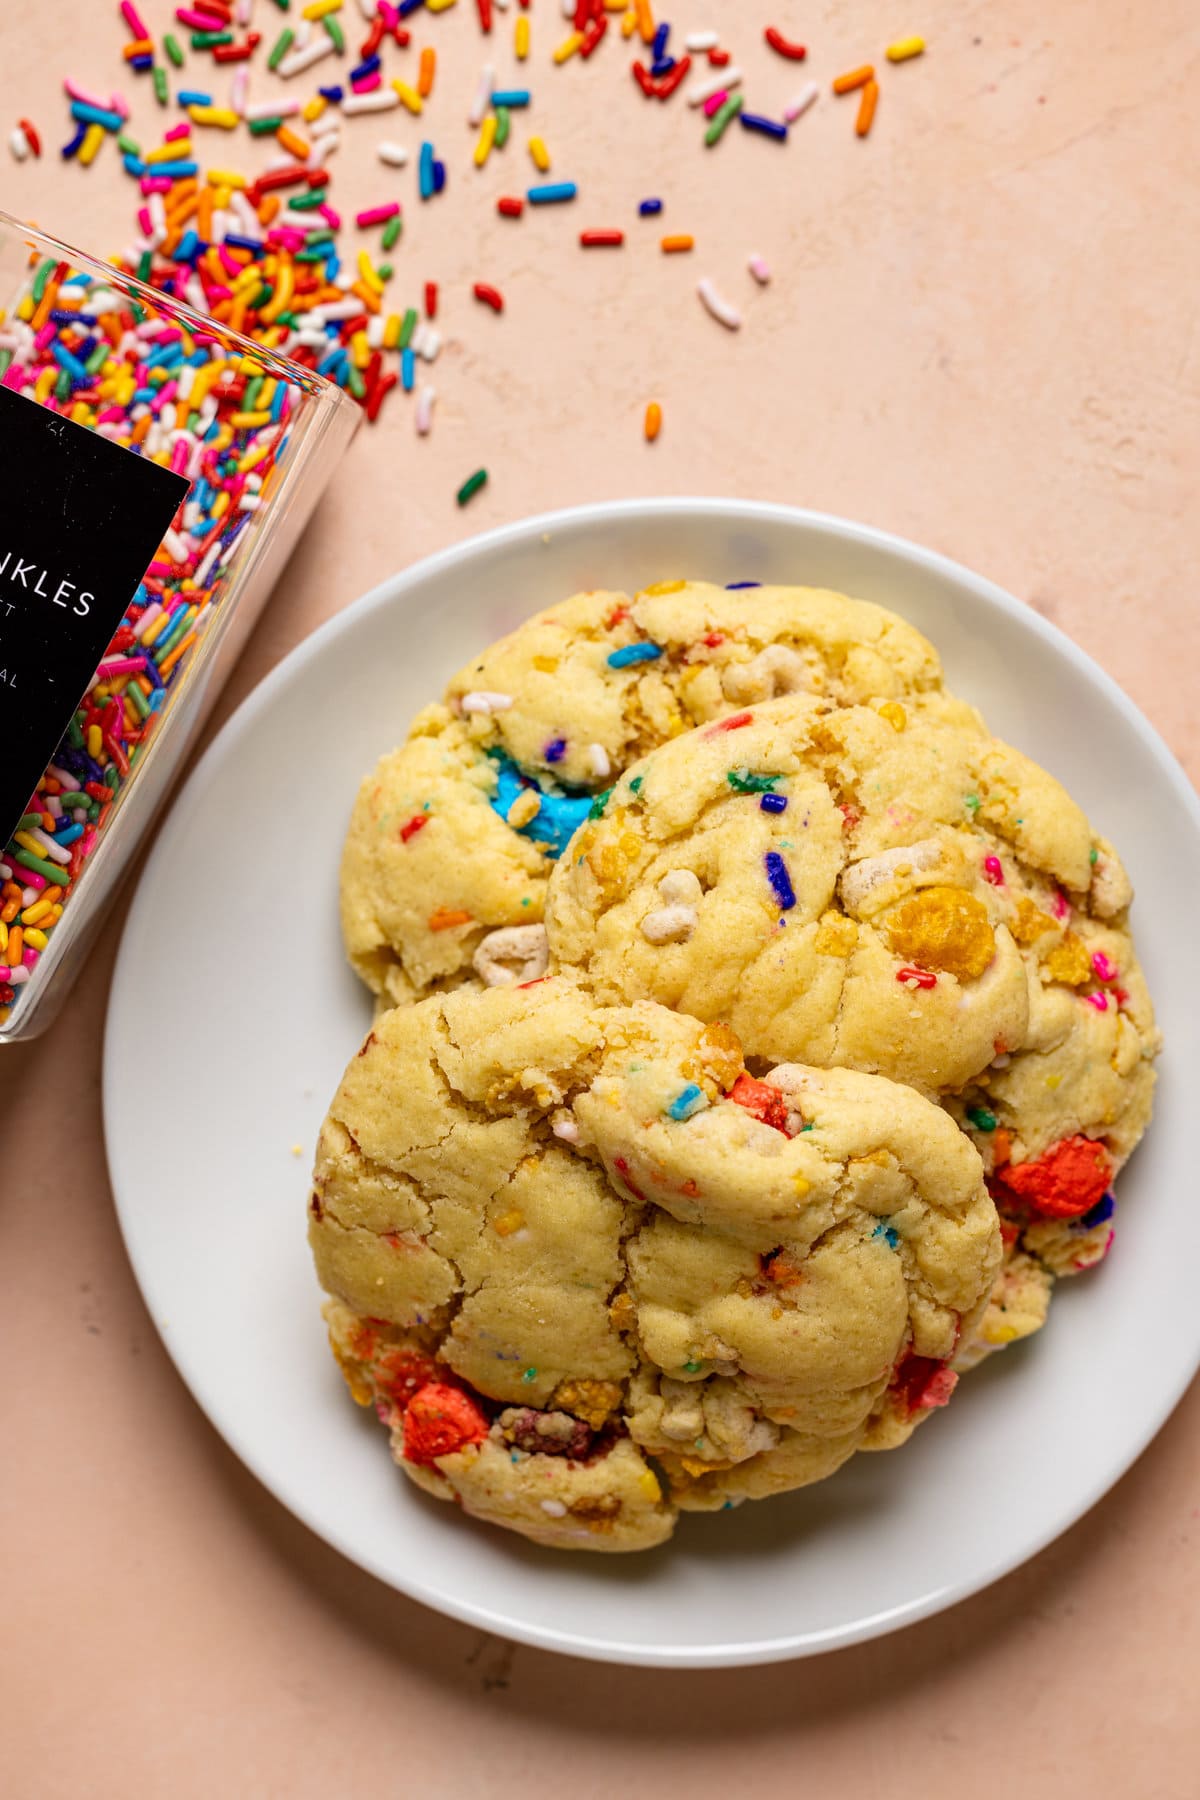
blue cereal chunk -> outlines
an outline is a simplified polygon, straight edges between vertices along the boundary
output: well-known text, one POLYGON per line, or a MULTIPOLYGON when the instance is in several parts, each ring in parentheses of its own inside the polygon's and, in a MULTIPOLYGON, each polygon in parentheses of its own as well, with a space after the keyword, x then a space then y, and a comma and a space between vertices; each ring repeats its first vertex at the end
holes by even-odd
POLYGON ((685 1121, 708 1106, 708 1101, 699 1085, 690 1082, 681 1091, 668 1107, 668 1114, 671 1119, 678 1121, 685 1121))
POLYGON ((889 1224, 881 1222, 876 1227, 872 1234, 873 1238, 884 1238, 889 1248, 895 1250, 899 1241, 899 1235, 893 1227, 889 1224))
POLYGON ((656 660, 664 654, 662 647, 651 642, 639 642, 619 648, 610 653, 607 658, 608 667, 619 669, 638 663, 656 660))
POLYGON ((550 846, 546 854, 556 860, 564 851, 571 837, 588 816, 593 804, 593 797, 589 794, 574 796, 543 791, 537 783, 522 776, 518 766, 507 757, 497 756, 497 790, 490 802, 492 808, 507 824, 507 815, 513 804, 524 791, 536 792, 540 802, 538 813, 526 824, 516 828, 527 839, 550 846))
POLYGON ((1091 1210, 1073 1222, 1073 1228, 1082 1230, 1093 1228, 1110 1220, 1115 1212, 1115 1198, 1111 1192, 1106 1192, 1091 1210))

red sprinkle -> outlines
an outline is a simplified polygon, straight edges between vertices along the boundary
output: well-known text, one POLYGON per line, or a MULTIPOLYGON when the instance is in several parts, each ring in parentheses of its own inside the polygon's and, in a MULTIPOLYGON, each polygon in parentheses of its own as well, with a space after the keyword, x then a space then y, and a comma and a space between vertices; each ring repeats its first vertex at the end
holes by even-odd
POLYGON ((40 157, 42 150, 41 138, 35 126, 27 119, 22 117, 18 121, 19 126, 26 139, 30 149, 35 157, 40 157))
POLYGON ((753 714, 749 710, 731 716, 712 725, 705 731, 705 736, 715 735, 719 733, 733 731, 750 725, 753 721, 753 714))
POLYGON ((504 309, 504 300, 499 290, 490 284, 476 282, 473 287, 474 297, 489 306, 497 313, 501 313, 504 309))
POLYGON ((989 883, 998 887, 1004 885, 1004 878, 1002 865, 999 858, 993 854, 985 858, 983 866, 985 878, 989 883))
POLYGON ((789 40, 774 26, 766 28, 764 35, 767 44, 780 55, 790 60, 801 61, 806 58, 807 51, 805 46, 789 40))
POLYGON ((614 1165, 623 1183, 638 1201, 645 1201, 645 1196, 632 1180, 628 1162, 624 1157, 615 1157, 614 1165))
POLYGON ((491 32, 492 26, 492 0, 477 0, 477 6, 481 30, 486 34, 491 32))
POLYGON ((641 90, 646 97, 653 97, 656 92, 656 87, 650 76, 647 68, 639 61, 635 60, 632 66, 632 72, 641 90))
POLYGON ((718 647, 725 641, 724 634, 718 632, 714 632, 705 636, 703 640, 705 646, 712 648, 718 647))
POLYGON ((402 842, 406 843, 429 823, 431 815, 427 813, 421 813, 412 817, 400 829, 400 838, 402 842))
POLYGON ((737 1078, 726 1097, 745 1109, 762 1122, 788 1136, 787 1123, 788 1105, 780 1089, 758 1080, 743 1071, 737 1078))
POLYGON ((580 232, 579 241, 582 247, 618 247, 624 244, 624 232, 617 229, 598 229, 580 232))
POLYGON ((1111 1180, 1112 1164, 1104 1145, 1080 1134, 1055 1143, 1037 1161, 1003 1167, 999 1176, 1008 1188, 1026 1200, 1032 1209, 1045 1217, 1061 1219, 1078 1217, 1091 1210, 1103 1196, 1111 1180))
POLYGON ((666 99, 677 89, 686 76, 691 66, 691 58, 685 55, 676 62, 675 66, 666 76, 661 78, 653 88, 659 99, 666 99))
POLYGON ((429 1382, 415 1393, 407 1404, 403 1419, 404 1459, 412 1463, 429 1466, 438 1458, 454 1453, 487 1437, 489 1423, 475 1402, 460 1390, 440 1382, 429 1382))
POLYGON ((726 67, 731 60, 730 52, 721 48, 714 48, 708 51, 708 60, 711 66, 718 68, 726 67))
POLYGON ((937 986, 937 977, 935 973, 917 968, 906 964, 897 972, 896 981, 903 983, 911 982, 920 990, 929 990, 937 986))
POLYGON ((438 285, 433 282, 426 282, 424 289, 424 296, 425 310, 427 319, 432 320, 437 317, 438 293, 438 285))
POLYGON ((524 200, 518 197, 506 196, 497 199, 497 210, 502 216, 516 218, 522 215, 524 208, 524 200))
POLYGON ((892 1392, 900 1396, 910 1412, 944 1406, 948 1403, 958 1380, 958 1375, 945 1364, 934 1359, 908 1354, 895 1371, 890 1386, 892 1392))

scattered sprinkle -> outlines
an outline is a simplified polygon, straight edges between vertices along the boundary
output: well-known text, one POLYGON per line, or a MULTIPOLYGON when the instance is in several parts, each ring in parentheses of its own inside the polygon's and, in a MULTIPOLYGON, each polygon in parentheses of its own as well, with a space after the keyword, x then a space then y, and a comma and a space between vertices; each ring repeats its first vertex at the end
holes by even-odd
POLYGON ((897 41, 887 47, 885 54, 888 62, 899 63, 921 56, 926 48, 925 41, 922 37, 915 35, 897 41))
POLYGON ((796 898, 787 866, 784 857, 777 851, 767 851, 763 859, 769 883, 775 895, 781 911, 788 911, 796 905, 796 898))
POLYGON ((646 408, 644 423, 644 434, 647 441, 652 442, 656 440, 661 430, 663 414, 661 405, 657 402, 650 402, 646 408))
POLYGON ((705 277, 697 284, 697 292, 702 303, 713 318, 730 330, 738 330, 742 323, 741 313, 722 297, 710 277, 705 277))
POLYGON ((484 468, 480 468, 471 475, 462 485, 457 492, 456 497, 457 504, 461 507, 465 506, 486 484, 488 479, 488 471, 484 468))
POLYGON ((621 647, 611 652, 607 658, 608 667, 619 669, 639 663, 656 660, 664 654, 662 647, 651 642, 644 641, 621 647))

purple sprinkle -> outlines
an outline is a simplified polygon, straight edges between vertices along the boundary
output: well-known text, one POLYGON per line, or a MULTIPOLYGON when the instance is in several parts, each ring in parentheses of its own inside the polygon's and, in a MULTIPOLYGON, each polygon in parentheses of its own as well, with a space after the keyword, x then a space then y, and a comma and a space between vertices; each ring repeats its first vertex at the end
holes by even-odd
POLYGON ((560 738, 552 741, 544 747, 544 757, 547 762, 552 764, 560 762, 564 757, 567 746, 566 740, 560 738))
POLYGON ((739 581, 726 584, 726 591, 760 587, 762 584, 756 581, 739 581))
POLYGON ((1073 1223, 1077 1229, 1090 1229, 1107 1221, 1112 1217, 1115 1210, 1115 1198, 1111 1192, 1106 1192, 1091 1210, 1073 1223))
POLYGON ((786 810, 788 801, 786 796, 772 792, 766 792, 760 798, 760 809, 768 813, 780 814, 786 810))
POLYGON ((796 898, 786 863, 782 855, 775 851, 769 851, 763 856, 768 878, 781 910, 786 912, 796 905, 796 898))

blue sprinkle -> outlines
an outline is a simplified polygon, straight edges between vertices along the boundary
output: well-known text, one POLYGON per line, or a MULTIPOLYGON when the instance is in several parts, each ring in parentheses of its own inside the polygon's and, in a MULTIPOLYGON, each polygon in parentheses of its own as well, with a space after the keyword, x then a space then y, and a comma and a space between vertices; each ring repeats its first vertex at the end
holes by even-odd
POLYGON ((400 19, 406 18, 424 4, 424 0, 400 0, 397 10, 400 19))
POLYGON ((574 199, 577 194, 577 185, 573 182, 561 182, 541 185, 529 188, 526 196, 530 204, 537 205, 562 202, 574 199))
POLYGON ((444 161, 435 158, 432 165, 433 185, 433 192, 436 196, 442 192, 446 184, 446 166, 444 161))
POLYGON ((1073 1229, 1090 1229, 1107 1221, 1113 1216, 1115 1209, 1115 1197, 1109 1192, 1103 1195, 1093 1208, 1079 1219, 1073 1222, 1073 1229))
POLYGON ((899 1235, 894 1228, 887 1224, 882 1222, 876 1226, 872 1234, 873 1238, 884 1238, 890 1249, 895 1249, 899 1241, 899 1235))
POLYGON ((656 197, 651 197, 641 201, 639 205, 639 215, 645 217, 658 215, 663 209, 663 201, 656 197))
POLYGON ((526 107, 530 102, 530 90, 498 90, 492 92, 490 104, 493 108, 500 107, 511 109, 526 107))
POLYGON ((422 201, 431 197, 434 191, 434 165, 433 146, 429 141, 423 141, 420 148, 418 171, 419 191, 422 201))
POLYGON ((231 247, 245 250, 253 254, 263 250, 263 239, 228 232, 224 240, 225 244, 231 247))
POLYGON ((381 59, 377 52, 368 56, 356 67, 350 71, 348 78, 352 85, 357 80, 365 79, 381 69, 381 59))
POLYGON ((763 856, 768 878, 781 910, 786 911, 792 909, 796 903, 796 897, 784 858, 777 851, 769 851, 763 856))
POLYGON ((660 60, 665 56, 667 43, 670 31, 669 23, 664 22, 659 24, 654 34, 651 47, 651 56, 656 61, 660 60))
POLYGON ((685 1121, 698 1112, 705 1109, 709 1104, 700 1086, 694 1083, 689 1083, 681 1091, 668 1108, 669 1117, 677 1121, 685 1121))
POLYGON ((179 105, 184 106, 211 106, 213 102, 212 95, 199 90, 184 89, 178 91, 176 98, 179 105))
POLYGON ((761 587, 762 583, 755 581, 739 581, 726 584, 726 591, 732 591, 736 590, 761 587))
POLYGON ((153 67, 153 57, 148 54, 140 54, 130 60, 130 68, 141 73, 153 67))
POLYGON ((637 663, 657 660, 664 653, 662 647, 651 642, 644 641, 622 647, 610 653, 607 658, 608 667, 618 669, 637 663))
POLYGON ((86 102, 73 101, 70 107, 71 116, 78 122, 99 124, 106 130, 112 132, 120 132, 124 126, 123 116, 115 111, 98 107, 86 102))
POLYGON ((560 762, 565 755, 567 744, 565 739, 559 738, 553 740, 544 747, 543 753, 546 761, 553 764, 560 762))
POLYGON ((760 799, 760 809, 765 812, 779 814, 785 811, 788 803, 787 796, 773 792, 765 792, 760 799))
POLYGON ((341 103, 344 91, 342 85, 330 85, 317 88, 321 97, 334 104, 341 103))
POLYGON ((786 141, 788 136, 788 128, 786 124, 782 124, 762 116, 742 111, 739 116, 742 127, 769 136, 778 141, 786 141))
POLYGON ((652 62, 650 72, 652 78, 660 79, 669 73, 676 66, 674 57, 665 56, 652 62))
MULTIPOLYGON (((80 124, 71 140, 61 147, 61 155, 64 160, 68 160, 74 157, 82 146, 86 133, 85 125, 80 124)), ((137 174, 142 173, 144 166, 134 158, 128 156, 125 160, 127 170, 130 162, 137 162, 137 174)))
POLYGON ((401 383, 404 392, 412 392, 415 384, 415 355, 410 346, 406 347, 401 354, 401 383))

